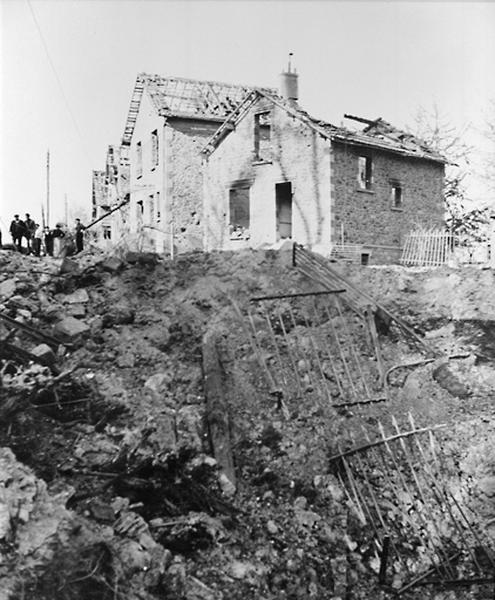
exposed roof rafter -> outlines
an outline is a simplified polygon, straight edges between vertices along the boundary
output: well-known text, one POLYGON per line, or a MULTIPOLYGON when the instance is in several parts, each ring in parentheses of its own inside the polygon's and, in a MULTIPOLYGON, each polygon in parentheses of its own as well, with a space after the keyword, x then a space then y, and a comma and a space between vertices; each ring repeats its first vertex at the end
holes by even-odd
MULTIPOLYGON (((318 134, 330 140, 353 146, 384 150, 413 158, 420 158, 445 164, 447 159, 426 146, 424 142, 410 134, 394 127, 381 118, 373 120, 345 115, 368 125, 363 131, 353 131, 342 127, 338 127, 327 122, 316 119, 303 110, 297 103, 289 102, 283 98, 266 90, 256 89, 253 103, 257 97, 263 97, 304 123, 318 134)), ((209 141, 202 151, 205 155, 211 154, 219 143, 228 133, 222 125, 209 141)), ((247 109, 234 118, 238 121, 243 118, 247 109)), ((229 117, 226 121, 227 122, 233 117, 229 117)))
MULTIPOLYGON (((175 77, 166 77, 143 73, 137 76, 131 100, 122 141, 122 145, 130 145, 144 90, 148 93, 152 104, 159 115, 169 118, 183 118, 215 121, 222 123, 237 107, 249 93, 258 87, 232 84, 175 77)), ((275 92, 267 87, 268 91, 275 92)))

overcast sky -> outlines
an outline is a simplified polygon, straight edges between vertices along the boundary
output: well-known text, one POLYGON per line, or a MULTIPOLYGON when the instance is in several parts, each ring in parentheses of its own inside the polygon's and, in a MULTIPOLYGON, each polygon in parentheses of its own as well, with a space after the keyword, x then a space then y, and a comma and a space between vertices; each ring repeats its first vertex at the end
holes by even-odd
MULTIPOLYGON (((30 212, 36 220, 41 220, 41 204, 46 198, 46 150, 50 148, 52 223, 64 218, 64 194, 71 207, 91 207, 91 170, 104 168, 106 146, 120 141, 135 77, 138 72, 277 87, 279 74, 292 50, 300 77, 300 104, 311 114, 339 125, 345 112, 372 118, 380 116, 400 127, 412 122, 418 107, 431 108, 435 102, 443 114, 459 127, 468 122, 481 129, 490 97, 495 99, 495 2, 415 2, 251 1, 225 0, 221 1, 45 0, 1 0, 1 223, 3 231, 15 212, 30 212)), ((483 190, 478 185, 473 188, 478 196, 483 190)))

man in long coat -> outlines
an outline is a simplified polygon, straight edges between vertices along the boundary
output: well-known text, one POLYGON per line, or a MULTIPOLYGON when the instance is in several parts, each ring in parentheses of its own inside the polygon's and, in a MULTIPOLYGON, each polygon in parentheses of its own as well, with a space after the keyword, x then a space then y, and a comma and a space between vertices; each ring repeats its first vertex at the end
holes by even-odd
POLYGON ((36 230, 36 223, 30 218, 30 214, 26 213, 26 218, 24 222, 25 227, 25 231, 24 236, 26 236, 28 253, 33 251, 32 245, 32 241, 34 237, 34 234, 36 230))
POLYGON ((22 237, 26 235, 26 229, 25 225, 23 221, 19 219, 19 215, 14 215, 14 219, 10 225, 10 233, 12 237, 13 244, 16 246, 19 251, 21 251, 22 245, 22 237))

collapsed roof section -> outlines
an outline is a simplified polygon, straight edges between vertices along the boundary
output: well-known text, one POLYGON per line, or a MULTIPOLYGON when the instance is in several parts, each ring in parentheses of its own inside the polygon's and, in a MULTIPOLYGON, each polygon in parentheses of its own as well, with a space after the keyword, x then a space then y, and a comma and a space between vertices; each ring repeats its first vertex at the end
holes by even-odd
POLYGON ((210 139, 202 151, 205 156, 211 154, 222 140, 244 116, 253 103, 253 98, 264 97, 304 123, 322 136, 330 140, 354 146, 374 148, 397 153, 405 156, 419 158, 435 161, 443 164, 447 162, 446 158, 428 147, 425 143, 409 133, 396 128, 382 119, 370 120, 357 117, 347 117, 367 124, 363 131, 354 131, 343 127, 339 127, 313 117, 293 101, 288 101, 278 95, 266 90, 256 89, 246 96, 242 102, 227 118, 220 127, 210 139))
POLYGON ((140 105, 143 92, 146 88, 152 103, 159 115, 166 117, 176 117, 217 121, 220 123, 224 121, 246 96, 256 89, 260 89, 269 93, 275 93, 273 89, 241 85, 174 77, 165 77, 158 75, 139 73, 136 79, 128 113, 122 143, 126 146, 130 145, 140 105))
POLYGON ((448 162, 445 157, 428 146, 424 141, 410 133, 395 127, 380 117, 373 120, 357 117, 350 115, 344 115, 346 119, 350 119, 367 124, 361 132, 350 132, 359 140, 372 138, 375 144, 379 144, 385 149, 390 149, 410 156, 414 156, 444 163, 448 162))

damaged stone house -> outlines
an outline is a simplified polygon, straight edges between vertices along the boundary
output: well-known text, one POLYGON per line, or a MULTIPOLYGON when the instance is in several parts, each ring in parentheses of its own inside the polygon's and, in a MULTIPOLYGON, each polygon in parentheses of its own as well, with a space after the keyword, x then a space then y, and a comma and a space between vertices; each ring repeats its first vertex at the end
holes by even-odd
POLYGON ((92 222, 101 219, 92 229, 93 240, 99 247, 107 248, 115 244, 126 231, 126 223, 128 212, 125 208, 106 217, 114 207, 129 199, 129 160, 122 146, 108 145, 104 170, 93 170, 92 175, 92 210, 91 214, 92 222))
POLYGON ((172 241, 176 252, 203 248, 203 234, 202 161, 201 150, 209 139, 252 89, 245 86, 156 75, 140 74, 136 80, 126 122, 122 146, 129 157, 130 169, 130 201, 128 209, 128 222, 131 237, 136 236, 137 243, 144 249, 158 251, 169 251, 172 241))
POLYGON ((333 249, 352 253, 363 263, 397 262, 405 236, 415 227, 441 225, 444 218, 443 192, 445 159, 429 149, 419 140, 380 119, 372 121, 352 116, 353 121, 365 122, 366 127, 358 131, 336 126, 313 118, 298 105, 297 76, 290 67, 282 74, 280 95, 259 89, 251 92, 215 133, 203 150, 205 250, 231 249, 272 245, 284 239, 292 239, 328 255, 333 249))
POLYGON ((140 74, 136 79, 119 154, 117 171, 109 178, 121 182, 114 190, 114 205, 128 195, 129 202, 107 234, 114 238, 123 226, 130 241, 142 249, 156 251, 221 250, 272 245, 285 239, 291 239, 326 254, 333 251, 350 252, 363 263, 397 262, 406 235, 414 228, 441 225, 444 218, 443 192, 445 160, 413 136, 395 128, 382 119, 371 120, 350 117, 366 127, 360 130, 335 126, 312 117, 298 104, 298 76, 290 66, 281 75, 279 90, 156 75, 140 74))

